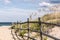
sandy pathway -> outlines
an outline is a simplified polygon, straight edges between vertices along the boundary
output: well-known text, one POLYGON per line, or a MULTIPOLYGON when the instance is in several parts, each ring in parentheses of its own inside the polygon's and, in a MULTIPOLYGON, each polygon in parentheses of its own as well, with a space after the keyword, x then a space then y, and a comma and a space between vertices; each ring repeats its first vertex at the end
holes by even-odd
POLYGON ((9 27, 0 27, 0 40, 14 40, 11 34, 11 29, 10 31, 9 27))
MULTIPOLYGON (((59 39, 60 39, 60 27, 54 27, 53 29, 52 27, 52 32, 49 33, 49 35, 50 35, 59 39)), ((54 40, 49 38, 48 38, 48 40, 54 40)))

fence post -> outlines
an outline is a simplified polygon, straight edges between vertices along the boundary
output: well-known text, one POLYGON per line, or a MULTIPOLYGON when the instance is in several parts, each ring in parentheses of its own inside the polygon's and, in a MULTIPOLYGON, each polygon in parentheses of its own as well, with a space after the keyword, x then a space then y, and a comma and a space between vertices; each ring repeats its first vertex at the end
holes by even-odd
POLYGON ((20 21, 20 29, 19 27, 20 33, 20 35, 23 39, 23 35, 21 33, 22 29, 21 31, 22 28, 23 30, 22 25, 20 21))
POLYGON ((14 29, 17 29, 18 27, 18 21, 14 24, 16 24, 17 28, 14 29))
POLYGON ((27 40, 29 40, 29 17, 27 20, 28 25, 27 23, 28 31, 28 36, 27 40))
POLYGON ((20 37, 21 35, 21 24, 20 22, 20 27, 19 29, 20 33, 20 37))
POLYGON ((42 29, 40 17, 37 19, 39 20, 40 32, 40 37, 41 39, 39 40, 42 40, 42 29))

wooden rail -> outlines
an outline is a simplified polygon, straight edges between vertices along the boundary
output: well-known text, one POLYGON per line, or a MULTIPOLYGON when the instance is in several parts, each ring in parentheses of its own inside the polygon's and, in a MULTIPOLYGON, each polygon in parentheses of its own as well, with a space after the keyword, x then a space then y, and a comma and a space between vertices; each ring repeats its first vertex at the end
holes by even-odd
POLYGON ((27 30, 28 32, 28 36, 24 36, 27 37, 28 37, 27 40, 29 40, 29 38, 32 39, 33 40, 37 40, 35 39, 30 37, 29 33, 30 31, 40 33, 40 40, 44 40, 43 39, 42 35, 49 37, 55 40, 60 40, 60 39, 57 38, 47 34, 43 32, 42 33, 42 28, 41 24, 45 24, 52 25, 60 27, 60 24, 56 24, 44 22, 41 22, 40 18, 38 18, 38 21, 29 21, 29 17, 27 20, 27 22, 21 22, 23 23, 18 22, 13 24, 21 24, 19 25, 27 23, 27 26, 28 28, 21 28, 18 30, 27 30), (33 30, 29 28, 29 24, 30 23, 38 23, 40 28, 40 31, 36 30, 33 30))

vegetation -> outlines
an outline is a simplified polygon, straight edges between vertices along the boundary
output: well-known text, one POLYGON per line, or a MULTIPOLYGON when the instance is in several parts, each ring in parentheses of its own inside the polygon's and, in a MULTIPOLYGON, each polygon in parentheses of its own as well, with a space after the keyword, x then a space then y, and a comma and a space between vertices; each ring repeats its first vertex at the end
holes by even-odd
POLYGON ((50 20, 56 19, 60 19, 60 12, 56 13, 53 13, 44 15, 42 18, 42 19, 44 22, 50 20))
MULTIPOLYGON (((51 23, 60 24, 60 13, 53 13, 51 14, 47 14, 42 17, 41 16, 41 21, 51 23)), ((27 29, 28 28, 27 25, 29 24, 25 23, 27 24, 21 24, 23 25, 18 24, 14 24, 11 28, 15 29, 15 30, 19 28, 21 28, 25 29, 26 28, 27 29)), ((30 23, 29 25, 30 29, 35 30, 41 31, 40 30, 40 28, 38 23, 30 23)), ((44 32, 48 30, 49 28, 53 28, 55 26, 51 25, 42 24, 42 31, 44 32)), ((18 30, 18 32, 20 36, 24 36, 24 34, 25 34, 29 31, 25 30, 21 30, 20 33, 18 30)), ((43 39, 46 40, 47 40, 47 36, 46 38, 43 39)), ((30 30, 30 32, 31 32, 31 31, 30 30)))

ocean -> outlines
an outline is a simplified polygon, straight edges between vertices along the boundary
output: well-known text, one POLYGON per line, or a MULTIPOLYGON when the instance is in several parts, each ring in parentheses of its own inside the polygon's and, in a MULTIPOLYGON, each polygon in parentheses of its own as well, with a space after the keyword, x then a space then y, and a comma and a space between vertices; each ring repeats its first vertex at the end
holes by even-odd
POLYGON ((0 26, 8 26, 12 25, 12 22, 0 22, 0 26))

